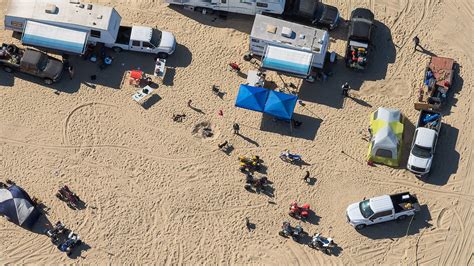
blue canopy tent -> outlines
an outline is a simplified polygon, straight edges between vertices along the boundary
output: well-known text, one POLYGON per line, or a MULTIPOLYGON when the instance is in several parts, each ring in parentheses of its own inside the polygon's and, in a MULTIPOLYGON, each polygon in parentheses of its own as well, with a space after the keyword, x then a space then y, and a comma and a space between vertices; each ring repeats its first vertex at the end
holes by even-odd
POLYGON ((31 199, 27 193, 22 189, 16 185, 12 185, 11 187, 5 188, 0 189, 0 216, 4 216, 10 221, 16 224, 29 229, 33 227, 33 226, 40 216, 40 212, 35 207, 31 199))
POLYGON ((263 112, 265 113, 284 120, 291 120, 293 115, 294 110, 298 97, 294 95, 273 91, 269 91, 269 92, 264 108, 263 112))
POLYGON ((263 112, 265 105, 269 92, 269 90, 260 87, 256 87, 245 85, 240 85, 238 94, 236 99, 235 106, 242 108, 260 112, 263 112))

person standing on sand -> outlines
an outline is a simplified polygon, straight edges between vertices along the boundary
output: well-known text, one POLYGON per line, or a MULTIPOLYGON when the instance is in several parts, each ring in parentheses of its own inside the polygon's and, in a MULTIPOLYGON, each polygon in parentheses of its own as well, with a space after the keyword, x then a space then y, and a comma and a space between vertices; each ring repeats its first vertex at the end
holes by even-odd
POLYGON ((350 88, 350 87, 348 83, 349 82, 345 82, 342 86, 342 93, 343 97, 348 97, 349 95, 348 96, 348 92, 350 88))
POLYGON ((305 182, 308 183, 310 182, 310 172, 308 171, 306 171, 306 173, 303 179, 304 179, 305 182))
POLYGON ((239 133, 240 127, 238 123, 234 123, 233 126, 234 134, 238 135, 239 133))
POLYGON ((417 48, 418 47, 422 48, 420 44, 420 40, 419 40, 418 36, 415 36, 413 39, 414 47, 414 51, 412 52, 416 52, 417 48))
POLYGON ((188 107, 190 107, 191 109, 192 100, 189 100, 187 103, 188 107))

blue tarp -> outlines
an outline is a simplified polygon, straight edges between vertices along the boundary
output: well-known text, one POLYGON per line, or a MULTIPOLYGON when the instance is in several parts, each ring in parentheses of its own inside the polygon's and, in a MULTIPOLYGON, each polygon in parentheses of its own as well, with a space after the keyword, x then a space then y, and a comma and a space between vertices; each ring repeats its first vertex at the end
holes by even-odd
POLYGON ((269 91, 268 95, 263 112, 278 118, 287 120, 291 120, 293 115, 294 110, 298 98, 297 96, 283 93, 274 91, 269 91))
POLYGON ((238 94, 236 99, 235 106, 259 112, 263 112, 265 105, 266 100, 269 93, 269 90, 260 87, 256 87, 245 85, 240 85, 238 94))

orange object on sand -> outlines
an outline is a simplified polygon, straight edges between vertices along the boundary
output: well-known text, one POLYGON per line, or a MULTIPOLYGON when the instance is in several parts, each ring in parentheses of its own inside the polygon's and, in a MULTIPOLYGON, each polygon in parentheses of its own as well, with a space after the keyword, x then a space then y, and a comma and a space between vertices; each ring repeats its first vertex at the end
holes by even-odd
POLYGON ((136 79, 141 79, 143 75, 143 71, 139 70, 132 70, 130 76, 131 78, 136 79))

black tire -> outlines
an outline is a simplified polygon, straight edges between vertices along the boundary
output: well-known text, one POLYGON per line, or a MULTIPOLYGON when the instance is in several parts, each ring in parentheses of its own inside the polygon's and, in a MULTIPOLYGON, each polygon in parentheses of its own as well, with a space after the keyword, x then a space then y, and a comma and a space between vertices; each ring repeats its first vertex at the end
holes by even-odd
POLYGON ((366 224, 359 224, 355 226, 356 230, 361 230, 365 228, 366 226, 366 224))
POLYGON ((44 80, 43 80, 46 85, 52 85, 53 84, 53 80, 49 78, 44 78, 44 80))
POLYGON ((249 54, 245 54, 243 57, 244 61, 250 61, 252 59, 252 55, 248 53, 249 54))
POLYGON ((287 236, 283 231, 279 231, 279 235, 286 238, 287 236))
POLYGON ((403 216, 399 216, 397 219, 397 221, 402 221, 406 219, 407 217, 407 215, 401 215, 403 216))
POLYGON ((168 58, 169 54, 162 52, 161 52, 157 54, 158 58, 163 59, 164 59, 168 58))
POLYGON ((118 53, 122 52, 123 49, 119 47, 114 47, 112 48, 114 52, 118 53))
POLYGON ((10 73, 14 72, 13 71, 13 69, 9 67, 6 66, 3 68, 5 72, 10 73))

